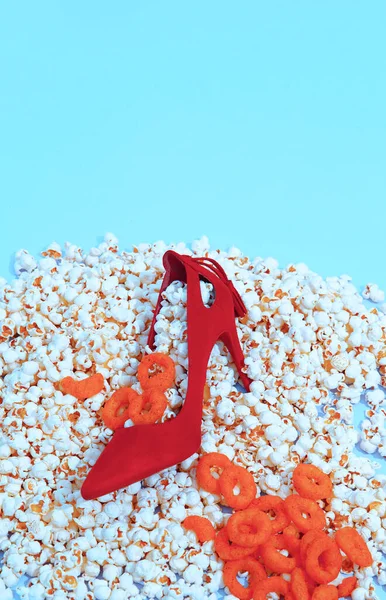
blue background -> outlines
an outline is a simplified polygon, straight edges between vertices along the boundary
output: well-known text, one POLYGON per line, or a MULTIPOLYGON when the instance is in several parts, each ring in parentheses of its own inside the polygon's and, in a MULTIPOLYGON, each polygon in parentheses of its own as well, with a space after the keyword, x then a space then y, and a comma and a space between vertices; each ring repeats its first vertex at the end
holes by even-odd
POLYGON ((323 275, 351 274, 359 287, 372 280, 386 289, 385 254, 386 187, 386 5, 383 1, 327 0, 320 2, 278 0, 274 2, 213 0, 188 2, 174 1, 37 1, 0 4, 0 195, 1 207, 0 274, 9 278, 12 253, 23 246, 35 254, 52 241, 71 241, 87 248, 96 244, 107 230, 115 233, 126 250, 134 243, 159 240, 189 242, 205 233, 215 247, 239 246, 246 254, 277 257, 281 265, 301 261, 323 275))
POLYGON ((7 275, 10 255, 22 246, 36 253, 53 240, 92 246, 105 231, 112 230, 125 248, 142 241, 188 241, 207 233, 214 246, 239 245, 246 254, 277 257, 282 265, 301 260, 323 275, 351 274, 360 286, 372 280, 386 286, 384 239, 386 209, 386 4, 382 1, 246 1, 95 1, 69 2, 37 1, 0 3, 0 196, 1 202, 0 275, 7 275))

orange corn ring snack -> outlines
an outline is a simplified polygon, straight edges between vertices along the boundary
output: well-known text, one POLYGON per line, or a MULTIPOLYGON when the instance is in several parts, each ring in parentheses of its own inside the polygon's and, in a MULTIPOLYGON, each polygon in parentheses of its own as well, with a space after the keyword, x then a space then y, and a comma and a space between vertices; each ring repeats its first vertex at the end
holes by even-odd
POLYGON ((282 531, 283 535, 287 536, 291 536, 296 538, 300 540, 301 534, 298 529, 297 529, 293 523, 291 523, 282 531))
POLYGON ((175 378, 175 365, 172 359, 164 353, 154 353, 144 356, 138 368, 137 376, 143 390, 153 389, 155 388, 161 391, 165 391, 173 385, 175 378))
POLYGON ((302 564, 304 564, 308 553, 308 550, 312 542, 316 539, 323 539, 328 538, 327 534, 319 530, 310 530, 304 535, 300 541, 300 557, 302 564))
POLYGON ((317 585, 313 580, 314 579, 310 578, 306 571, 303 568, 303 572, 304 572, 310 598, 312 598, 312 595, 317 585))
POLYGON ((312 529, 318 529, 322 530, 326 525, 326 519, 324 511, 313 501, 296 495, 290 495, 284 501, 286 510, 288 515, 298 529, 303 533, 305 533, 312 529), (309 515, 305 518, 303 514, 309 515))
POLYGON ((278 534, 273 536, 264 544, 259 547, 261 557, 266 568, 271 571, 277 573, 291 573, 297 565, 295 557, 289 556, 287 557, 280 553, 280 550, 285 550, 289 551, 286 542, 283 538, 282 534, 278 534))
POLYGON ((285 528, 282 533, 283 539, 285 542, 289 551, 294 557, 299 555, 300 547, 300 533, 294 525, 291 524, 285 528))
POLYGON ((226 562, 223 571, 223 579, 231 594, 242 600, 250 600, 258 582, 265 580, 267 576, 261 564, 256 559, 249 557, 226 562), (244 573, 248 571, 249 577, 248 586, 244 587, 237 579, 238 573, 244 573))
POLYGON ((346 578, 337 586, 339 598, 342 598, 350 596, 357 586, 358 581, 356 577, 355 576, 351 576, 346 578))
POLYGON ((226 455, 219 453, 212 452, 201 457, 198 462, 196 470, 196 475, 197 481, 200 487, 213 494, 220 494, 219 478, 215 478, 212 473, 212 471, 216 472, 218 475, 220 470, 222 471, 232 466, 232 463, 226 455))
POLYGON ((128 413, 129 411, 129 417, 135 425, 144 424, 151 424, 156 422, 161 419, 167 407, 167 401, 165 393, 155 388, 145 390, 141 395, 138 394, 130 403, 128 413))
POLYGON ((361 567, 368 567, 372 565, 373 561, 372 556, 365 542, 358 532, 353 527, 344 527, 336 532, 335 537, 336 542, 341 550, 344 552, 351 561, 361 567))
POLYGON ((233 465, 232 464, 230 468, 225 469, 220 477, 219 482, 220 490, 227 505, 236 509, 246 509, 256 495, 256 484, 251 473, 244 468, 233 465), (239 487, 239 494, 235 494, 235 487, 239 487))
POLYGON ((73 396, 80 400, 84 400, 97 394, 104 389, 104 379, 102 374, 97 373, 89 377, 81 380, 76 380, 70 376, 66 377, 60 381, 60 387, 63 393, 72 395, 73 396))
POLYGON ((216 534, 214 547, 217 553, 221 559, 225 561, 241 559, 246 557, 252 554, 256 551, 256 547, 247 548, 231 542, 228 536, 227 528, 225 527, 216 534))
POLYGON ((305 567, 308 574, 313 580, 320 584, 325 584, 329 583, 335 579, 339 573, 342 565, 342 557, 336 542, 327 536, 324 538, 315 538, 308 547, 308 551, 305 560, 305 567))
POLYGON ((312 596, 312 600, 338 600, 339 596, 337 587, 330 585, 319 585, 314 591, 312 596))
POLYGON ((264 513, 256 509, 247 509, 242 511, 236 512, 230 517, 227 523, 227 527, 228 535, 231 541, 245 547, 250 547, 257 546, 266 542, 272 533, 272 526, 268 516, 264 513))
POLYGON ((279 533, 290 524, 290 520, 284 508, 284 501, 279 496, 269 495, 265 495, 253 500, 249 508, 254 507, 263 512, 269 515, 272 511, 275 516, 271 519, 272 531, 274 534, 279 533))
POLYGON ((255 591, 253 595, 253 600, 267 600, 267 594, 274 592, 280 596, 285 596, 289 591, 289 583, 279 576, 275 576, 269 578, 258 584, 255 591))
POLYGON ((330 477, 315 466, 311 464, 299 464, 295 469, 293 473, 293 484, 298 494, 304 498, 314 500, 318 500, 332 497, 332 483, 330 477))
POLYGON ((103 406, 101 416, 106 426, 114 430, 120 427, 123 427, 124 423, 129 419, 129 404, 139 396, 136 391, 128 387, 117 389, 103 406))
POLYGON ((194 516, 189 516, 184 520, 182 524, 186 529, 194 531, 196 535, 198 540, 202 543, 211 540, 215 539, 215 530, 211 522, 207 518, 193 515, 194 516))
POLYGON ((289 586, 290 586, 290 590, 295 600, 309 600, 309 591, 307 583, 306 575, 302 568, 296 567, 291 573, 291 578, 289 586))

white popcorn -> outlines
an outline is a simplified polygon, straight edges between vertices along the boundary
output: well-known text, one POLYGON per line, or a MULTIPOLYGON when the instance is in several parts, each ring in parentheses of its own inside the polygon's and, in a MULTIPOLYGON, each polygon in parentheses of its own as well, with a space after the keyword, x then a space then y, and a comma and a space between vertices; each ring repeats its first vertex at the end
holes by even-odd
POLYGON ((191 564, 184 570, 183 575, 184 580, 188 583, 201 583, 203 576, 203 571, 199 566, 192 564, 191 564))
POLYGON ((379 289, 378 285, 373 283, 368 283, 365 287, 362 293, 363 297, 370 300, 375 303, 380 303, 384 302, 385 298, 385 293, 381 290, 379 289))
POLYGON ((278 475, 274 475, 270 473, 266 475, 265 479, 265 483, 267 486, 269 488, 276 491, 280 489, 281 483, 280 478, 278 475))
POLYGON ((134 544, 129 546, 126 549, 126 555, 129 561, 133 561, 135 562, 140 561, 144 554, 143 548, 134 544))
MULTIPOLYGON (((181 464, 97 501, 83 501, 78 493, 82 481, 113 433, 101 423, 99 410, 118 387, 135 385, 140 356, 153 350, 145 346, 163 275, 162 254, 167 248, 166 243, 141 244, 132 252, 118 253, 118 241, 108 233, 103 243, 86 253, 72 244, 51 244, 38 264, 25 250, 19 254, 18 278, 11 284, 1 281, 0 292, 6 301, 0 303, 0 357, 3 435, 0 439, 0 471, 2 518, 0 522, 0 546, 6 553, 0 580, 12 585, 18 581, 8 564, 37 578, 38 583, 20 589, 26 600, 41 600, 51 585, 53 570, 68 569, 66 584, 55 578, 54 600, 90 600, 83 577, 89 582, 94 599, 125 600, 129 597, 210 598, 223 586, 222 563, 214 552, 213 542, 202 544, 180 525, 189 514, 206 515, 217 529, 229 518, 221 510, 221 497, 197 489, 195 469, 199 456, 206 452, 220 452, 255 475, 259 491, 284 497, 292 492, 292 471, 299 460, 309 462, 331 474, 335 493, 326 509, 331 534, 340 525, 335 516, 345 516, 367 540, 375 558, 374 567, 358 570, 360 597, 370 597, 373 573, 383 584, 386 570, 375 566, 386 545, 386 503, 385 482, 370 462, 352 455, 355 444, 370 454, 386 456, 384 393, 386 378, 385 317, 381 309, 368 311, 348 276, 322 279, 300 263, 280 270, 274 258, 249 260, 234 248, 227 252, 211 251, 207 238, 193 244, 193 252, 218 259, 240 293, 248 311, 246 318, 235 320, 251 382, 249 392, 241 393, 236 387, 237 373, 223 344, 215 345, 208 365, 207 382, 210 396, 203 413, 201 449, 181 464), (106 390, 83 403, 56 390, 63 376, 87 377, 95 368, 105 376, 106 390), (353 429, 353 406, 364 398, 369 407, 359 433, 353 429), (26 523, 28 534, 13 531, 17 522, 26 523)), ((163 419, 175 417, 186 398, 189 360, 186 333, 187 286, 176 281, 167 288, 156 325, 156 350, 169 354, 176 363, 176 386, 167 392, 168 408, 163 419)), ((200 282, 202 300, 208 306, 215 300, 211 284, 200 282)), ((371 300, 383 301, 377 285, 366 292, 371 300)), ((191 254, 185 245, 174 245, 175 250, 191 254)))
POLYGON ((109 600, 109 599, 111 595, 111 590, 108 588, 107 583, 102 580, 97 580, 97 581, 94 586, 94 596, 96 600, 109 600))
POLYGON ((154 580, 156 576, 159 571, 159 567, 150 561, 145 559, 143 559, 136 563, 134 572, 137 577, 139 577, 145 581, 150 581, 154 580))
POLYGON ((29 254, 27 250, 22 249, 15 253, 15 261, 14 268, 17 275, 20 275, 24 271, 31 272, 36 268, 37 264, 33 256, 29 254))
POLYGON ((189 489, 186 495, 186 505, 189 507, 193 507, 197 506, 200 502, 200 496, 196 489, 189 489))
POLYGON ((364 588, 358 587, 352 592, 351 596, 352 600, 366 600, 366 595, 367 597, 366 591, 364 588))
POLYGON ((127 600, 127 596, 125 590, 116 588, 111 591, 110 600, 127 600))

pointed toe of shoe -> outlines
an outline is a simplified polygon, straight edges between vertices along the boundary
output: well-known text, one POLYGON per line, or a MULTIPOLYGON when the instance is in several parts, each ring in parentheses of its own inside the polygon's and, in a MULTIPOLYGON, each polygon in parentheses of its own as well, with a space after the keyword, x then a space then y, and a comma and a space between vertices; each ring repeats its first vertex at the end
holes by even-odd
POLYGON ((113 492, 127 485, 124 476, 125 471, 124 467, 125 465, 124 454, 120 442, 122 436, 125 437, 125 429, 121 429, 116 431, 111 439, 104 449, 94 465, 89 472, 80 490, 82 497, 86 500, 95 499, 99 497, 113 492))
POLYGON ((91 500, 97 498, 99 494, 98 487, 98 483, 99 479, 96 478, 92 468, 82 485, 80 492, 83 499, 87 500, 91 500))

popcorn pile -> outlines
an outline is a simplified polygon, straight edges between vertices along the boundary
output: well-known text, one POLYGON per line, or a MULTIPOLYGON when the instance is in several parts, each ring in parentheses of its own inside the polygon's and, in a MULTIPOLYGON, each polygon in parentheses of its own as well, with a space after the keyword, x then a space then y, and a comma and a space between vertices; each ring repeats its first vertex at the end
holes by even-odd
MULTIPOLYGON (((292 264, 281 270, 274 258, 250 260, 234 247, 227 252, 211 251, 206 237, 193 243, 190 250, 183 244, 168 246, 181 253, 210 256, 220 262, 241 295, 249 313, 236 323, 246 359, 246 372, 253 381, 249 394, 239 390, 236 370, 223 344, 215 345, 208 365, 201 451, 181 464, 98 500, 84 501, 79 490, 87 473, 112 435, 100 417, 102 404, 121 386, 136 386, 137 365, 147 351, 147 337, 163 275, 162 256, 168 248, 163 242, 139 245, 130 252, 118 252, 118 240, 108 233, 103 243, 87 252, 71 244, 51 244, 38 262, 24 249, 17 253, 15 268, 18 278, 10 283, 0 279, 0 414, 2 425, 0 436, 0 549, 5 553, 0 568, 0 599, 11 600, 13 586, 24 600, 120 600, 149 598, 215 600, 223 585, 221 561, 215 553, 212 541, 202 544, 180 524, 190 515, 205 515, 217 529, 228 521, 217 496, 198 488, 195 467, 200 454, 217 451, 250 470, 261 492, 286 497, 293 491, 292 474, 298 463, 308 461, 332 476, 334 498, 320 503, 327 515, 327 532, 352 524, 365 539, 374 559, 372 568, 354 569, 360 585, 352 594, 353 600, 376 598, 373 576, 381 586, 386 584, 386 568, 381 559, 386 550, 386 476, 376 474, 380 463, 353 454, 356 444, 365 452, 386 457, 385 405, 386 363, 386 307, 368 309, 348 276, 322 278, 302 264, 292 264), (67 376, 88 376, 96 372, 104 375, 105 391, 83 402, 58 390, 58 382, 67 376), (369 409, 358 433, 353 427, 353 407, 364 396, 369 409), (17 584, 22 574, 31 577, 27 585, 17 584)), ((181 406, 187 390, 186 285, 176 281, 164 292, 164 301, 156 326, 156 350, 169 354, 177 365, 176 388, 168 392, 169 407, 163 418, 171 418, 181 406)), ((374 284, 368 284, 363 295, 380 303, 385 297, 374 284)), ((213 298, 212 285, 202 282, 202 298, 209 306, 213 298)))

